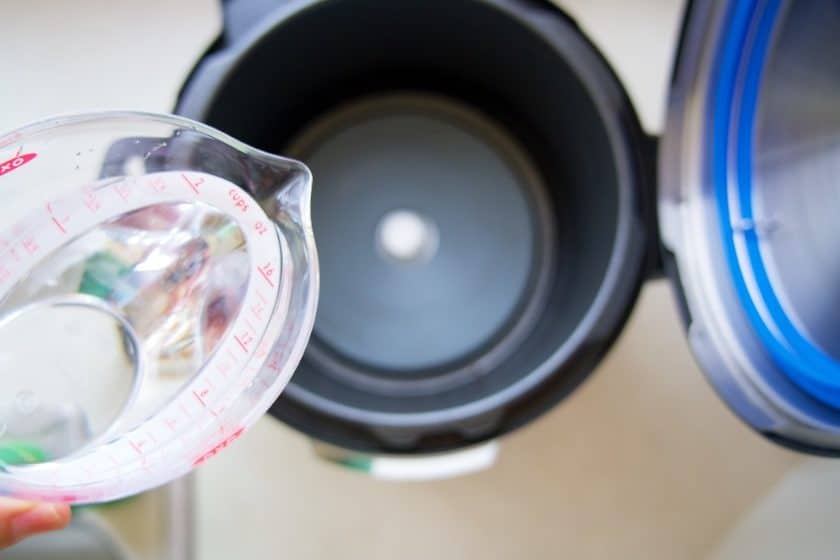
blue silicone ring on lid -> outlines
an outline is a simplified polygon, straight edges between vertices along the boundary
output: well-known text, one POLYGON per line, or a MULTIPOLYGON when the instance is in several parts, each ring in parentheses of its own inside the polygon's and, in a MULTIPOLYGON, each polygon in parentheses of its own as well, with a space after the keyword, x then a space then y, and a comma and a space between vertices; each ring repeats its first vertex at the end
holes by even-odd
POLYGON ((735 1, 730 12, 726 37, 718 56, 716 74, 710 88, 713 112, 708 141, 713 187, 719 216, 724 252, 736 291, 755 333, 776 364, 796 385, 818 400, 835 408, 840 408, 840 364, 799 330, 785 311, 774 288, 760 251, 761 238, 755 228, 734 228, 733 223, 755 223, 753 203, 753 145, 756 115, 762 75, 772 34, 780 15, 781 0, 757 1, 735 1), (734 189, 739 208, 738 214, 733 221, 729 199, 730 189, 734 189), (734 151, 736 182, 729 185, 730 158, 734 151), (735 95, 741 68, 744 72, 740 96, 735 95), (737 238, 742 238, 745 255, 739 256, 736 246, 737 238), (734 114, 737 115, 735 143, 730 133, 734 114), (755 286, 751 292, 744 275, 748 269, 755 286), (756 301, 760 299, 764 313, 760 312, 756 301))

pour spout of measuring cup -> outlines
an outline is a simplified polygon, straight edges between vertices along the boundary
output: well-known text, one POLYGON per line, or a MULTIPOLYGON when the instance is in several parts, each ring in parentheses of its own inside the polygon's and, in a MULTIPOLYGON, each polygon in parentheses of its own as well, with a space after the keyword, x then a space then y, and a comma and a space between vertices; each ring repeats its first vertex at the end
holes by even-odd
POLYGON ((176 129, 169 137, 127 137, 116 140, 109 149, 102 167, 101 177, 141 175, 162 170, 182 167, 189 168, 199 165, 207 171, 244 187, 266 210, 268 215, 278 220, 295 222, 305 230, 311 230, 310 215, 310 201, 312 181, 311 171, 301 162, 263 151, 222 135, 217 138, 208 137, 208 130, 198 131, 192 128, 176 129))
POLYGON ((257 198, 275 222, 294 224, 302 231, 312 232, 310 205, 311 197, 312 175, 309 169, 302 163, 265 153, 260 153, 253 158, 251 165, 256 169, 252 176, 260 178, 260 183, 254 184, 252 188, 257 198))

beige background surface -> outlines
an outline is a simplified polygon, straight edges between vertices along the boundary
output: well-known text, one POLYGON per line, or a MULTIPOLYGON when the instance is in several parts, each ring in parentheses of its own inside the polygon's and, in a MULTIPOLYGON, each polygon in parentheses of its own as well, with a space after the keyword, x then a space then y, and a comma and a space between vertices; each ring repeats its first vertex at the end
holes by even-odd
MULTIPOLYGON (((493 469, 463 478, 431 483, 382 483, 316 460, 306 439, 268 418, 198 473, 198 510, 199 558, 480 558, 702 558, 712 551, 735 524, 801 458, 773 446, 748 431, 715 397, 688 353, 668 285, 663 280, 646 286, 624 335, 594 376, 570 399, 531 426, 503 440, 499 462, 493 469)), ((4 76, 0 82, 0 130, 52 113, 101 108, 170 109, 182 78, 219 28, 218 14, 213 0, 111 2, 107 0, 3 2, 0 37, 4 76)), ((682 2, 671 1, 579 2, 563 2, 615 65, 650 132, 661 128, 666 86, 682 2)), ((748 525, 768 526, 755 516, 747 520, 740 542, 757 543, 748 525)), ((818 479, 807 472, 796 475, 819 490, 818 479)))

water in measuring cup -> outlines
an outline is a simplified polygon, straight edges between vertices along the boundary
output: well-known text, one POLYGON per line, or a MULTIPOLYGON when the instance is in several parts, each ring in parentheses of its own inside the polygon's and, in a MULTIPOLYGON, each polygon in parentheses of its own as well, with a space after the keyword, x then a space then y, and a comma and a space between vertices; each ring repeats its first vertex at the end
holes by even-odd
POLYGON ((179 477, 228 447, 269 408, 286 385, 301 358, 314 322, 319 274, 309 212, 311 175, 302 163, 258 151, 200 123, 168 115, 108 112, 49 118, 0 137, 0 363, 0 494, 30 499, 83 503, 107 501, 137 493, 179 477))
POLYGON ((144 421, 178 392, 215 350, 241 307, 249 277, 249 256, 242 230, 231 217, 202 202, 155 204, 134 210, 97 225, 46 256, 15 285, 0 305, 0 363, 5 371, 18 372, 0 379, 0 464, 60 459, 125 432, 144 421))

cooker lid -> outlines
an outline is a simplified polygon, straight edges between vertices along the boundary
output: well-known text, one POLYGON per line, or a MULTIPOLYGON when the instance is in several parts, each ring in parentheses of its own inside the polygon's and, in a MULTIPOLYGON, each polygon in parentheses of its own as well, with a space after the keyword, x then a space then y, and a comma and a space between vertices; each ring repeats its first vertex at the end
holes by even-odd
POLYGON ((840 451, 840 283, 840 251, 833 245, 840 234, 840 223, 835 216, 840 207, 840 60, 830 47, 840 28, 840 6, 834 4, 752 0, 726 3, 694 3, 688 16, 671 94, 667 126, 661 150, 660 228, 665 248, 672 253, 676 279, 686 304, 691 344, 710 380, 729 405, 752 426, 772 437, 802 447, 829 452, 840 451))

